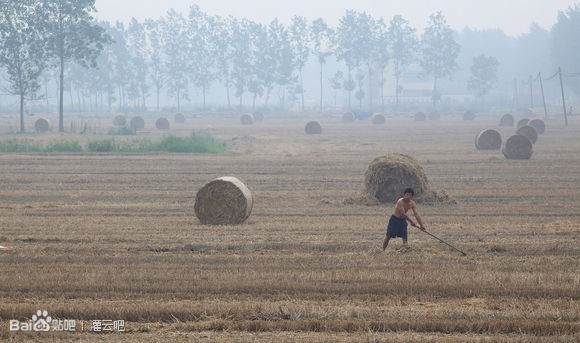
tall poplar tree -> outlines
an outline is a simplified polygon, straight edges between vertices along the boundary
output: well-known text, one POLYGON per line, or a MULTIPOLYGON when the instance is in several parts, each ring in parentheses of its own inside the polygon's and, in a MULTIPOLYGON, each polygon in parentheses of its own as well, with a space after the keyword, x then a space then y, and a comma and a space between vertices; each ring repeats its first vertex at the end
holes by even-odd
POLYGON ((49 52, 57 61, 59 72, 59 131, 64 132, 63 108, 65 63, 74 61, 85 67, 96 67, 96 60, 106 44, 111 44, 111 39, 105 33, 103 28, 97 25, 92 15, 95 11, 95 0, 39 0, 42 6, 41 12, 45 17, 43 21, 47 23, 46 27, 49 37, 49 52))
POLYGON ((25 100, 35 98, 37 91, 41 88, 40 77, 47 66, 46 59, 46 36, 40 28, 41 19, 37 1, 27 0, 0 0, 0 66, 4 66, 8 75, 9 86, 8 93, 19 96, 20 120, 20 132, 25 132, 24 119, 25 100))

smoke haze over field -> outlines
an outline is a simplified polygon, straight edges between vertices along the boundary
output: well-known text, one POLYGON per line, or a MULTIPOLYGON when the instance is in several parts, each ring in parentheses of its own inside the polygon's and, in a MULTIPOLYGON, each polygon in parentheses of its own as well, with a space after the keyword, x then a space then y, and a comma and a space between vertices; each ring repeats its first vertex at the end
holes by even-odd
POLYGON ((311 20, 321 17, 331 25, 335 25, 347 9, 368 13, 376 17, 382 17, 388 20, 398 13, 408 20, 412 25, 422 30, 430 14, 440 11, 444 14, 452 29, 461 30, 465 27, 476 29, 500 29, 508 35, 518 36, 529 31, 530 24, 535 23, 548 30, 557 20, 558 11, 563 11, 578 1, 571 0, 418 0, 408 0, 401 2, 378 0, 334 0, 330 1, 284 0, 270 1, 258 0, 167 0, 163 1, 143 0, 96 0, 97 19, 112 22, 118 21, 127 22, 133 17, 140 21, 147 19, 156 19, 162 16, 170 9, 186 14, 191 5, 196 4, 205 12, 211 15, 232 16, 265 23, 277 18, 286 24, 293 15, 303 16, 311 20))

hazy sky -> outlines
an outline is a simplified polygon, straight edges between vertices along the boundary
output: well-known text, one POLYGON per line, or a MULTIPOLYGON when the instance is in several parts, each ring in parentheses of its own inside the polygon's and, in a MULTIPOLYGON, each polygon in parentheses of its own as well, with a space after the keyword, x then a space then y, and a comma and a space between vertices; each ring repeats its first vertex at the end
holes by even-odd
POLYGON ((303 16, 311 20, 321 17, 334 27, 347 9, 366 12, 377 18, 382 17, 388 21, 396 14, 400 14, 421 32, 425 25, 430 14, 441 10, 452 29, 461 30, 467 26, 474 29, 484 29, 499 28, 509 35, 516 36, 529 31, 530 24, 534 22, 548 30, 556 22, 558 10, 564 10, 576 3, 580 4, 580 0, 196 0, 96 0, 97 18, 101 20, 126 22, 133 17, 140 21, 148 18, 156 19, 162 16, 171 8, 186 15, 191 4, 196 4, 205 12, 212 15, 231 16, 246 18, 259 22, 266 23, 276 18, 287 24, 293 15, 303 16))

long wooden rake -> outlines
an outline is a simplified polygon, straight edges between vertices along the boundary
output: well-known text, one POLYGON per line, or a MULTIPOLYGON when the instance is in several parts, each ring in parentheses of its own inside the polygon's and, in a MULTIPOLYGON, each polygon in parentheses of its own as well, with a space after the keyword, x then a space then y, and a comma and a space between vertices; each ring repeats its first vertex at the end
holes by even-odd
POLYGON ((428 231, 420 230, 421 231, 436 239, 442 243, 443 243, 455 250, 459 252, 464 256, 468 256, 467 255, 466 253, 462 251, 445 241, 436 236, 429 232, 428 231))

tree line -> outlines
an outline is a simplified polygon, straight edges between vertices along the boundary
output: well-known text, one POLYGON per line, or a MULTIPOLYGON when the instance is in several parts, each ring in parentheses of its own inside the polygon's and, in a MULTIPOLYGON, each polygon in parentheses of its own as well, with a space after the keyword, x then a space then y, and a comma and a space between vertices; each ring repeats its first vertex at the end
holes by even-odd
MULTIPOLYGON (((58 81, 59 131, 64 131, 63 118, 64 91, 68 91, 72 101, 75 89, 78 103, 88 100, 97 108, 111 111, 114 103, 120 108, 146 109, 151 97, 159 111, 162 92, 174 99, 178 112, 193 87, 201 92, 203 109, 207 106, 206 96, 211 87, 224 87, 227 108, 242 107, 249 101, 253 109, 260 100, 265 107, 275 102, 283 109, 290 101, 305 109, 304 67, 311 58, 318 63, 319 107, 322 111, 325 84, 330 82, 335 90, 344 90, 348 108, 363 108, 363 100, 370 110, 380 105, 384 109, 383 85, 388 77, 395 81, 395 104, 403 88, 399 82, 411 65, 420 67, 422 76, 432 81, 431 96, 434 108, 441 99, 439 83, 460 70, 461 42, 469 46, 469 35, 478 36, 470 31, 459 33, 452 30, 441 12, 433 13, 421 35, 399 14, 388 20, 348 9, 334 28, 321 19, 311 21, 295 15, 287 26, 275 19, 266 25, 246 19, 209 15, 193 4, 186 15, 171 10, 158 20, 148 19, 141 22, 133 19, 126 25, 121 23, 95 22, 95 0, 0 0, 0 64, 7 76, 8 92, 20 98, 20 130, 24 133, 24 103, 44 96, 42 87, 52 76, 58 81), (324 70, 330 58, 344 66, 329 80, 324 78, 324 70), (379 89, 378 99, 373 98, 379 89)), ((569 49, 579 41, 580 9, 577 5, 560 13, 557 23, 549 34, 550 54, 542 49, 554 64, 579 69, 569 49)), ((489 55, 493 48, 472 49, 466 88, 483 101, 496 81, 501 58, 489 55)), ((534 44, 540 40, 534 35, 534 44)))

